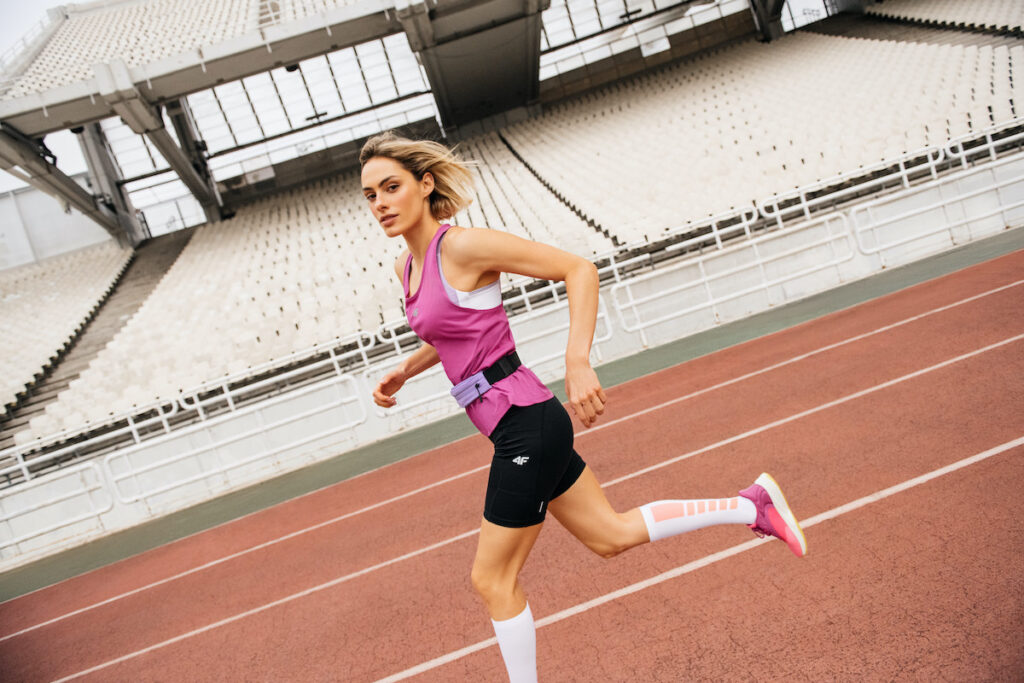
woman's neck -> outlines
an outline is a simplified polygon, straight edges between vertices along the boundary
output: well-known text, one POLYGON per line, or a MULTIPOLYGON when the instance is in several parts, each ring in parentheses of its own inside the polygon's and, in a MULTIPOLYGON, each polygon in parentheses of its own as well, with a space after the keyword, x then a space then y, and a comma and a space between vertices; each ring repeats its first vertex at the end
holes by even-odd
POLYGON ((441 223, 431 217, 414 226, 403 234, 410 252, 417 263, 422 263, 425 257, 426 251, 437 232, 441 228, 441 223))

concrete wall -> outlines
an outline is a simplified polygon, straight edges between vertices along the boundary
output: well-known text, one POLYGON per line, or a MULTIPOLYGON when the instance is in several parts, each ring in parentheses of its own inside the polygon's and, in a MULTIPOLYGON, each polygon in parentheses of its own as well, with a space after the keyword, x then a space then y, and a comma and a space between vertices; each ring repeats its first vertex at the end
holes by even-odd
MULTIPOLYGON (((65 253, 111 240, 110 235, 98 225, 75 210, 65 213, 61 204, 51 196, 32 187, 24 187, 0 194, 0 270, 33 263, 65 253)), ((85 187, 85 173, 73 177, 85 187)))

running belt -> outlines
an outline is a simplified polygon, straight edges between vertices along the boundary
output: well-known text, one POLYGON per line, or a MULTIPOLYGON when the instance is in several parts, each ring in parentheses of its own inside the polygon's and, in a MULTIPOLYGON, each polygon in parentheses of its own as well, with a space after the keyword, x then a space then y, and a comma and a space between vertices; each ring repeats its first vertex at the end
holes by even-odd
POLYGON ((451 395, 455 398, 459 405, 464 408, 474 401, 479 399, 496 383, 514 373, 521 363, 516 351, 515 350, 500 358, 492 365, 468 377, 454 386, 450 391, 451 395))

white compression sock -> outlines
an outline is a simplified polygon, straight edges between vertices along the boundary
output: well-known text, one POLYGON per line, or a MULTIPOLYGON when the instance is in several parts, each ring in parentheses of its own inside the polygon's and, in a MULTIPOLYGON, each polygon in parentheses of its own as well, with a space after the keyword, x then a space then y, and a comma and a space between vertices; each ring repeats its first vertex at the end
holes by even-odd
POLYGON ((491 619, 509 678, 510 683, 537 683, 536 656, 536 639, 535 624, 528 602, 523 611, 510 619, 498 621, 491 619))
POLYGON ((752 501, 743 497, 722 499, 688 500, 660 500, 639 507, 651 541, 655 541, 708 526, 722 524, 753 524, 756 519, 756 509, 752 501))

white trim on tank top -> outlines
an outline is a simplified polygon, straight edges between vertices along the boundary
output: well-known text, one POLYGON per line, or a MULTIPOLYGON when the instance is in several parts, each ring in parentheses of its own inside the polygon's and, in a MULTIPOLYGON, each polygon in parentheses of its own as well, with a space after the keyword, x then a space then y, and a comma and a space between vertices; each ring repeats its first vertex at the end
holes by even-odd
POLYGON ((444 275, 441 263, 441 243, 447 232, 439 239, 436 247, 438 274, 450 301, 458 307, 476 310, 486 310, 494 308, 502 304, 500 285, 500 278, 494 282, 469 292, 459 291, 449 284, 444 275))

